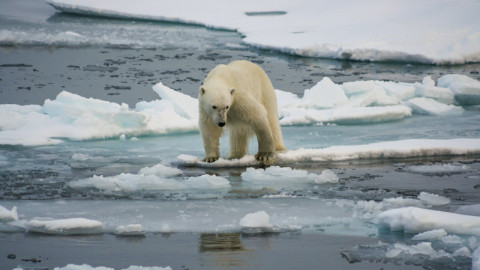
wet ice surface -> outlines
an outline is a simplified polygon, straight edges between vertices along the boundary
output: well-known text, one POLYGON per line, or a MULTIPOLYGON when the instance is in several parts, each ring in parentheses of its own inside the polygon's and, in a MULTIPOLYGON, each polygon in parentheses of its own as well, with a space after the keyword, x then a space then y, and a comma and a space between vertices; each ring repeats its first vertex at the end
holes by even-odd
MULTIPOLYGON (((241 43, 238 33, 213 31, 198 27, 135 21, 121 21, 56 14, 44 7, 36 7, 53 16, 46 21, 35 17, 0 16, 4 44, 0 49, 0 85, 2 144, 0 148, 0 230, 5 240, 26 237, 27 247, 35 234, 61 236, 86 242, 89 237, 139 237, 148 241, 159 234, 180 237, 194 233, 204 242, 194 254, 225 241, 237 245, 267 239, 285 240, 283 247, 289 246, 294 235, 301 235, 298 250, 304 250, 305 238, 332 237, 332 243, 346 242, 333 253, 347 262, 386 262, 388 266, 420 265, 425 268, 468 269, 479 266, 479 195, 480 186, 478 88, 479 64, 441 67, 406 64, 380 64, 287 57, 276 53, 252 50, 241 43), (251 155, 240 161, 223 160, 213 164, 201 163, 203 145, 196 126, 194 97, 202 79, 213 66, 235 59, 249 59, 262 65, 271 77, 280 99, 285 143, 290 152, 284 154, 278 167, 262 168, 251 155), (135 44, 121 38, 137 34, 135 44), (154 39, 144 39, 146 32, 154 39)), ((93 265, 111 265, 93 258, 83 269, 95 269, 93 265)), ((229 140, 222 139, 221 155, 227 157, 229 140)), ((62 269, 74 260, 63 259, 61 264, 49 263, 62 269)), ((256 152, 256 143, 251 141, 250 155, 256 152)), ((127 261, 117 269, 125 269, 132 264, 127 261)))

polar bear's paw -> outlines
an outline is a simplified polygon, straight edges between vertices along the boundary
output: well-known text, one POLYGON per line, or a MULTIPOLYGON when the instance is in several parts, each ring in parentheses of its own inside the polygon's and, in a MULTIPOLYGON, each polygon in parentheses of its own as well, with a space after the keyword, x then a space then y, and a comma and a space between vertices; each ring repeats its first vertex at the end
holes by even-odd
POLYGON ((211 163, 216 161, 220 158, 217 156, 211 156, 209 157, 205 157, 202 161, 209 163, 211 163))
POLYGON ((275 160, 275 154, 272 152, 258 152, 255 156, 256 160, 257 160, 266 165, 273 165, 275 160))

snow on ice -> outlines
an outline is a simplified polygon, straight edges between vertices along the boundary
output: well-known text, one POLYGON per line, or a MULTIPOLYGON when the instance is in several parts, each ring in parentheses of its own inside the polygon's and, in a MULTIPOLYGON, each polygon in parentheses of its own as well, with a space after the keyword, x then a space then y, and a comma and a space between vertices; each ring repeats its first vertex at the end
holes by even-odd
MULTIPOLYGON (((290 1, 206 1, 194 1, 182 0, 159 5, 157 1, 145 0, 133 2, 126 0, 89 1, 79 0, 48 0, 47 2, 59 10, 74 13, 88 15, 155 20, 199 24, 214 28, 236 30, 245 36, 242 42, 256 47, 276 50, 287 53, 305 56, 372 61, 403 61, 440 64, 460 64, 480 61, 480 19, 477 15, 480 5, 477 1, 471 0, 460 2, 449 0, 439 2, 434 0, 390 2, 375 0, 365 0, 360 4, 354 0, 341 2, 327 1, 301 0, 292 5, 290 1), (252 12, 267 12, 273 10, 282 12, 267 16, 251 16, 252 12), (177 8, 182 6, 190 8, 177 8)), ((76 35, 64 35, 68 38, 79 39, 76 35)))

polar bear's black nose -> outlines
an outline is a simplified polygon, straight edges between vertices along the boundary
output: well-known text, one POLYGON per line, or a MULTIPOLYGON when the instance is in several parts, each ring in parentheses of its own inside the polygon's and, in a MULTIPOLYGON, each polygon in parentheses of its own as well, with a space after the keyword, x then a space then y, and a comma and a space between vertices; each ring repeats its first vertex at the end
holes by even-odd
POLYGON ((224 122, 220 122, 217 124, 220 128, 221 127, 225 126, 225 123, 224 122))

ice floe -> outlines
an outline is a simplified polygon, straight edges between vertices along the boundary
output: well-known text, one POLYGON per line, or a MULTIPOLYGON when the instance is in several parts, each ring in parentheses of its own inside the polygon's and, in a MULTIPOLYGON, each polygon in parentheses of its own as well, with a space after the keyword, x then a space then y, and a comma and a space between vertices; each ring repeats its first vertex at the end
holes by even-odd
POLYGON ((254 213, 250 213, 241 218, 239 224, 242 228, 247 229, 268 229, 272 227, 270 223, 270 216, 264 211, 259 211, 254 213))
POLYGON ((137 174, 125 173, 113 176, 96 175, 90 178, 70 181, 66 186, 77 189, 86 188, 94 188, 108 192, 121 192, 152 191, 172 190, 205 189, 223 189, 231 187, 229 181, 225 178, 213 175, 204 175, 192 177, 187 177, 179 179, 174 177, 182 174, 181 170, 160 164, 152 167, 146 167, 141 169, 137 174))
POLYGON ((118 226, 115 231, 115 234, 121 236, 143 236, 146 234, 145 233, 141 224, 128 224, 130 225, 126 225, 118 226))
POLYGON ((255 184, 261 184, 263 183, 272 185, 280 183, 285 184, 285 182, 300 183, 313 183, 317 184, 330 183, 338 183, 339 178, 333 171, 326 169, 320 174, 309 173, 304 170, 293 169, 289 167, 272 166, 264 169, 247 168, 246 171, 241 174, 242 180, 255 184))
POLYGON ((443 229, 449 233, 460 234, 470 234, 480 236, 480 217, 433 210, 425 209, 414 207, 408 207, 404 208, 401 208, 389 210, 379 214, 376 221, 382 226, 386 226, 393 231, 397 231, 402 230, 409 233, 430 231, 436 229, 443 229))
POLYGON ((34 219, 29 221, 25 224, 27 231, 31 232, 48 234, 63 235, 84 235, 99 234, 103 233, 104 225, 101 221, 94 220, 83 218, 68 218, 66 219, 50 220, 34 219))
MULTIPOLYGON (((282 153, 278 153, 276 160, 277 165, 286 164, 292 164, 298 162, 316 162, 339 161, 362 159, 395 158, 425 157, 459 155, 472 155, 480 153, 480 140, 476 139, 455 139, 445 140, 423 139, 413 140, 413 139, 358 145, 333 146, 320 149, 302 149, 292 150, 282 153)), ((239 159, 227 160, 222 158, 212 163, 203 162, 201 158, 190 155, 182 154, 177 157, 179 164, 183 166, 214 167, 242 167, 260 165, 251 154, 239 159)), ((434 171, 438 171, 437 167, 434 171)))
POLYGON ((143 0, 133 3, 127 0, 116 1, 48 0, 47 3, 62 11, 86 15, 126 18, 131 18, 200 24, 208 27, 233 30, 243 33, 245 43, 260 48, 273 49, 287 53, 305 56, 372 61, 400 61, 442 64, 479 62, 480 22, 476 12, 479 8, 478 2, 472 0, 460 2, 447 1, 440 3, 430 0, 420 2, 411 0, 388 4, 378 0, 366 0, 360 5, 354 1, 337 2, 325 1, 302 0, 293 5, 288 1, 255 1, 227 2, 217 0, 213 2, 184 0, 162 4, 160 9, 157 2, 152 0, 143 0), (281 11, 270 15, 272 10, 281 11), (431 6, 435 6, 435 12, 432 12, 431 6), (189 5, 188 9, 178 8, 189 5))

